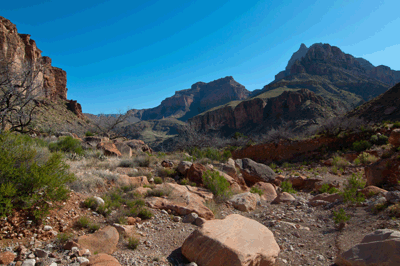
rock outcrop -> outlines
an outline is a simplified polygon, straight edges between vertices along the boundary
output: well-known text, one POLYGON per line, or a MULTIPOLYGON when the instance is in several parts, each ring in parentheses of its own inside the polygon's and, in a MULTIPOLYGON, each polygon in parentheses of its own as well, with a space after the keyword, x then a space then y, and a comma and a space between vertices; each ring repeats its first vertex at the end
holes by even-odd
POLYGON ((225 265, 238 266, 265 266, 274 265, 280 249, 274 238, 273 234, 268 228, 254 220, 236 214, 232 214, 221 220, 206 221, 201 228, 193 232, 185 241, 182 246, 182 254, 191 261, 203 266, 221 266, 225 265))
MULTIPOLYGON (((16 26, 6 18, 0 16, 0 57, 1 67, 5 67, 8 66, 9 70, 8 71, 28 71, 36 74, 32 74, 36 85, 37 83, 37 91, 38 95, 43 96, 49 100, 56 101, 60 99, 67 101, 67 79, 65 71, 51 65, 51 58, 41 55, 42 51, 36 46, 36 42, 32 39, 31 39, 29 34, 22 34, 18 33, 16 26), (12 65, 12 70, 10 68, 12 65)), ((75 101, 68 101, 68 108, 81 118, 83 118, 82 109, 79 103, 75 101)))

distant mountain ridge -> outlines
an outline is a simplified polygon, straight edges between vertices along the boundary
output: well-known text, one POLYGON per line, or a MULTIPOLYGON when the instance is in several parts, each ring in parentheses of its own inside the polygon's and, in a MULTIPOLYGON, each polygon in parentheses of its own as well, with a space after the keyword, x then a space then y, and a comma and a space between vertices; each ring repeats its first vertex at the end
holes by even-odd
POLYGON ((130 115, 142 120, 149 120, 160 119, 170 117, 184 121, 198 114, 210 109, 227 103, 231 101, 247 99, 250 94, 250 92, 242 85, 234 80, 232 76, 229 76, 207 83, 203 82, 198 82, 192 85, 190 89, 176 91, 174 95, 163 100, 160 105, 154 108, 137 110, 136 108, 129 111, 130 115))

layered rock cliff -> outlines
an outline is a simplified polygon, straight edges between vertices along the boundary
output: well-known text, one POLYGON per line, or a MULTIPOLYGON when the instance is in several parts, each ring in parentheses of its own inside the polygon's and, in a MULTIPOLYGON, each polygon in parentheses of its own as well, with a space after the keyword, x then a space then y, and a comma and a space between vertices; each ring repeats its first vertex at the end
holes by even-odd
POLYGON ((66 101, 66 107, 75 113, 78 117, 83 118, 81 105, 75 101, 67 101, 67 77, 65 71, 51 65, 51 59, 46 56, 42 56, 42 51, 36 46, 36 42, 27 34, 22 34, 18 33, 16 26, 6 18, 0 16, 0 67, 4 68, 7 67, 8 71, 23 71, 36 74, 33 75, 36 89, 38 96, 53 102, 60 100, 66 101))
POLYGON ((277 126, 283 121, 291 121, 298 125, 310 123, 315 119, 332 117, 338 114, 342 111, 340 104, 334 101, 327 100, 306 89, 296 91, 285 91, 279 96, 265 99, 261 98, 255 98, 241 102, 235 106, 227 105, 218 109, 209 111, 189 119, 189 123, 195 130, 207 132, 213 130, 221 130, 228 134, 237 131, 246 132, 252 134, 277 126))
POLYGON ((154 108, 141 110, 130 110, 131 115, 143 120, 160 119, 170 117, 177 118, 184 121, 198 114, 215 107, 225 104, 230 101, 246 99, 250 94, 250 93, 244 86, 237 82, 230 76, 207 83, 199 82, 192 85, 190 89, 176 91, 174 95, 163 100, 160 105, 154 108))

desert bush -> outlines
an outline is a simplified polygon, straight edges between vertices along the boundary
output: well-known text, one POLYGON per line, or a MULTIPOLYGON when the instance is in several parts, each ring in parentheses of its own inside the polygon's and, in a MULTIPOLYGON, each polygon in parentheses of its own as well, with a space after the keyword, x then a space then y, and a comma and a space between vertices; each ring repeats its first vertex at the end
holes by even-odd
POLYGON ((88 199, 87 197, 83 203, 83 205, 87 208, 89 208, 95 211, 98 207, 98 203, 97 202, 94 198, 95 197, 89 197, 88 199))
POLYGON ((344 158, 339 156, 335 156, 333 159, 332 164, 334 166, 341 168, 345 167, 349 165, 349 162, 344 158))
POLYGON ((400 203, 397 203, 388 207, 389 213, 389 215, 393 217, 396 217, 400 218, 400 203))
POLYGON ((132 250, 134 250, 139 246, 140 242, 138 238, 134 237, 129 237, 128 240, 127 247, 132 250))
POLYGON ((358 193, 357 190, 360 189, 364 188, 366 183, 364 179, 363 181, 362 174, 357 173, 357 174, 353 173, 351 177, 346 180, 343 191, 341 194, 343 196, 344 202, 348 202, 355 203, 363 202, 365 199, 364 195, 362 193, 358 193))
POLYGON ((195 188, 196 184, 195 182, 191 182, 188 178, 184 178, 182 179, 181 179, 179 183, 181 184, 179 185, 187 185, 194 186, 195 188))
POLYGON ((400 128, 400 121, 397 121, 393 123, 392 128, 400 128))
POLYGON ((173 169, 169 168, 165 168, 161 166, 156 168, 156 174, 161 177, 173 177, 178 173, 173 169))
POLYGON ((384 135, 372 135, 370 139, 370 142, 373 144, 379 145, 383 145, 388 143, 388 137, 384 135))
POLYGON ((150 157, 146 155, 141 155, 143 156, 139 156, 135 158, 133 159, 135 160, 133 160, 136 166, 143 167, 149 167, 150 165, 150 157))
POLYGON ((254 187, 254 185, 250 190, 251 193, 258 194, 261 196, 265 193, 260 189, 258 187, 254 187))
POLYGON ((80 142, 80 141, 70 136, 66 136, 64 137, 60 137, 60 138, 57 142, 51 143, 49 145, 49 149, 54 152, 55 151, 60 151, 68 153, 74 153, 79 155, 83 155, 84 151, 80 142))
POLYGON ((222 176, 216 171, 207 170, 203 175, 202 179, 203 181, 204 186, 210 190, 217 198, 221 198, 229 197, 231 193, 229 188, 230 186, 229 182, 222 176))
POLYGON ((47 214, 50 207, 49 203, 64 200, 68 197, 68 191, 66 184, 74 180, 74 176, 68 172, 68 167, 62 160, 62 155, 59 153, 53 153, 47 158, 38 155, 34 141, 30 138, 22 135, 17 135, 5 133, 0 135, 0 216, 6 216, 11 213, 12 209, 25 209, 31 211, 33 215, 37 220, 47 214))
POLYGON ((339 192, 339 190, 338 189, 334 187, 330 187, 329 184, 325 183, 326 184, 323 184, 319 190, 320 193, 327 193, 331 194, 339 192))
POLYGON ((151 218, 153 215, 153 213, 149 210, 146 208, 142 208, 139 212, 138 217, 139 217, 144 220, 148 219, 152 219, 151 218))
POLYGON ((287 181, 283 181, 281 184, 281 188, 283 192, 286 192, 290 193, 295 194, 298 192, 294 189, 293 189, 292 185, 293 184, 287 181))
POLYGON ((131 168, 135 166, 135 162, 131 159, 125 159, 121 160, 118 166, 120 167, 131 168))
POLYGON ((95 134, 90 131, 86 131, 85 134, 85 136, 95 136, 93 135, 95 134))
POLYGON ((364 152, 360 154, 359 155, 357 158, 361 164, 365 165, 376 162, 379 158, 366 152, 364 152))
POLYGON ((341 208, 340 210, 336 212, 337 211, 333 211, 333 219, 336 225, 337 224, 338 224, 346 222, 350 219, 350 216, 347 215, 345 211, 341 208))
POLYGON ((171 190, 165 187, 160 187, 158 188, 153 188, 153 189, 148 191, 146 195, 146 197, 161 197, 170 195, 171 191, 171 190))
POLYGON ((199 159, 207 158, 214 161, 227 161, 232 155, 230 151, 225 149, 222 153, 217 149, 209 147, 201 149, 197 147, 193 147, 188 149, 189 154, 199 159))
POLYGON ((322 134, 330 136, 337 136, 344 132, 352 132, 357 133, 361 131, 362 131, 361 128, 369 130, 370 126, 365 120, 358 118, 349 118, 345 116, 341 116, 343 117, 337 117, 330 119, 324 120, 320 125, 313 133, 318 135, 322 134))
POLYGON ((357 141, 352 144, 352 149, 357 152, 359 152, 364 151, 372 147, 371 143, 365 140, 359 140, 361 141, 357 141))
POLYGON ((163 182, 162 178, 158 177, 155 177, 154 179, 154 183, 157 184, 162 184, 163 182))

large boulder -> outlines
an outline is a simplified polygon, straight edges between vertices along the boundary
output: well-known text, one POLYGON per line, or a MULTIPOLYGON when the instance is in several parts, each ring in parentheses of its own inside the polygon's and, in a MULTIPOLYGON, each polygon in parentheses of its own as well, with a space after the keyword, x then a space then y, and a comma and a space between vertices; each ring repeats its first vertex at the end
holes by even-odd
POLYGON ((367 184, 367 186, 380 186, 385 184, 392 185, 397 185, 399 180, 400 172, 399 168, 400 164, 398 160, 393 158, 386 158, 388 159, 383 159, 365 167, 365 173, 367 184))
POLYGON ((81 246, 90 250, 92 254, 95 253, 101 253, 112 254, 116 249, 119 239, 119 235, 117 229, 111 226, 108 226, 98 231, 93 234, 87 235, 82 236, 78 238, 78 244, 81 246))
POLYGON ((207 169, 204 165, 197 163, 193 163, 189 169, 186 174, 186 176, 190 181, 194 182, 199 185, 203 183, 202 178, 203 174, 207 169))
POLYGON ((139 151, 152 153, 152 149, 146 144, 141 140, 130 140, 125 142, 125 144, 126 144, 133 149, 132 150, 139 152, 137 151, 139 151))
POLYGON ((257 203, 260 199, 260 195, 249 192, 245 193, 237 194, 232 197, 228 202, 232 203, 233 207, 241 211, 245 212, 249 212, 256 209, 257 203))
POLYGON ((400 146, 400 129, 393 129, 391 133, 388 140, 389 143, 396 147, 400 146))
POLYGON ((253 220, 237 214, 232 214, 221 220, 206 221, 202 226, 191 234, 184 242, 182 246, 182 254, 191 261, 203 266, 264 266, 274 265, 280 249, 275 240, 273 233, 265 226, 253 220))
POLYGON ((102 142, 97 145, 97 149, 99 149, 103 150, 104 154, 104 155, 109 156, 118 156, 118 157, 122 156, 121 152, 118 150, 114 143, 108 142, 102 142))
POLYGON ((387 192, 387 191, 381 188, 374 186, 368 186, 359 191, 367 198, 369 198, 376 195, 381 193, 381 194, 385 195, 387 192))
POLYGON ((117 259, 107 254, 99 254, 89 257, 89 266, 121 266, 117 259))
POLYGON ((126 175, 120 175, 118 179, 118 183, 121 185, 131 185, 137 187, 141 187, 145 185, 150 185, 146 176, 137 176, 133 177, 126 175))
POLYGON ((288 203, 292 202, 296 200, 291 194, 287 192, 285 192, 278 194, 278 196, 270 203, 275 204, 284 203, 288 203))
POLYGON ((236 165, 239 169, 242 174, 245 181, 248 186, 251 186, 258 182, 273 182, 276 176, 276 174, 271 168, 266 165, 259 163, 247 158, 243 158, 245 159, 238 159, 235 161, 236 165))
POLYGON ((129 147, 126 143, 120 142, 116 142, 114 143, 116 147, 120 152, 122 155, 123 156, 130 157, 128 158, 132 157, 132 151, 131 147, 129 147))
POLYGON ((194 163, 187 161, 181 161, 178 165, 176 171, 182 175, 185 176, 192 165, 194 163))
MULTIPOLYGON (((242 190, 247 190, 248 188, 242 175, 237 173, 237 171, 235 165, 231 163, 226 163, 228 164, 222 164, 222 171, 233 178, 237 184, 241 187, 242 190)), ((233 162, 233 161, 231 158, 230 160, 233 162)))
POLYGON ((191 213, 197 213, 201 217, 207 219, 214 219, 214 213, 204 205, 206 201, 209 201, 213 199, 213 194, 209 191, 203 188, 199 187, 186 186, 170 183, 165 183, 166 189, 170 189, 171 193, 168 199, 158 197, 146 198, 146 203, 149 207, 158 209, 171 210, 175 212, 179 215, 183 216, 187 215, 191 213))
POLYGON ((365 236, 361 243, 351 248, 347 251, 339 255, 336 260, 336 264, 340 266, 373 266, 382 265, 391 266, 400 265, 400 231, 386 229, 376 230, 375 232, 365 236))
POLYGON ((263 182, 259 182, 252 186, 262 191, 264 193, 261 195, 261 199, 262 199, 269 202, 273 201, 277 196, 276 190, 273 184, 263 182))

